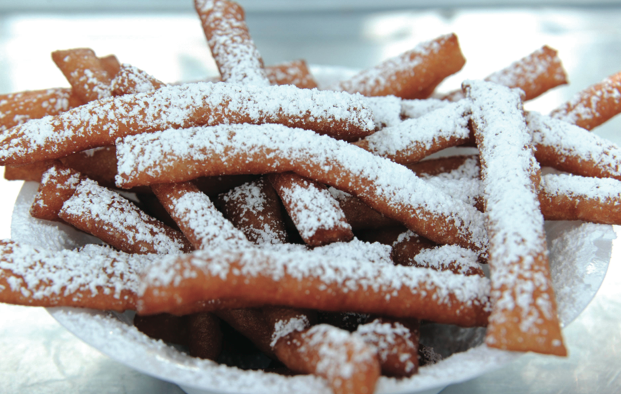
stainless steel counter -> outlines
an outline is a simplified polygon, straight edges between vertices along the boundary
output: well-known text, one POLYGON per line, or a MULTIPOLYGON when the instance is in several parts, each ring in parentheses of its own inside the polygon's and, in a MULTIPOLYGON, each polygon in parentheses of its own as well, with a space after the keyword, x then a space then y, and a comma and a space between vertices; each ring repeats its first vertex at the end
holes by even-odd
MULTIPOLYGON (((317 12, 278 14, 248 13, 248 21, 252 34, 267 64, 299 58, 305 58, 309 63, 363 68, 412 47, 418 42, 449 32, 456 32, 468 63, 460 74, 447 80, 441 88, 447 90, 457 87, 463 78, 481 78, 546 44, 558 49, 572 85, 556 89, 526 106, 546 113, 579 90, 621 69, 621 8, 582 8, 490 9, 425 11, 317 12)), ((197 20, 189 5, 187 12, 163 14, 25 14, 0 15, 0 93, 68 85, 49 57, 51 50, 83 46, 91 47, 100 55, 115 53, 121 61, 136 65, 165 81, 195 80, 217 73, 197 20)), ((111 360, 79 341, 61 327, 42 309, 0 305, 0 393, 59 393, 63 392, 102 393, 181 393, 178 387, 138 373, 111 360)), ((468 382, 446 388, 443 393, 615 393, 621 390, 621 245, 615 241, 610 269, 598 295, 581 316, 564 331, 571 355, 566 359, 527 354, 508 366, 468 382)), ((11 207, 20 185, 1 180, 0 237, 8 239, 11 207)), ((621 145, 621 116, 594 131, 621 145)))

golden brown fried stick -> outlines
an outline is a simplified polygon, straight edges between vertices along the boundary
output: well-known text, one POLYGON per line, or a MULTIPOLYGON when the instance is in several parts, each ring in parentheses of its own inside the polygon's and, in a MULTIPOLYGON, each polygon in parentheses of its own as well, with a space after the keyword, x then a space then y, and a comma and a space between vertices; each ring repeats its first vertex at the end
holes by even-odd
POLYGON ((153 191, 166 210, 195 249, 204 249, 208 247, 216 247, 228 245, 250 245, 244 234, 235 228, 230 221, 226 220, 213 204, 207 195, 203 194, 191 181, 182 183, 160 184, 151 186, 153 191))
POLYGON ((588 130, 591 130, 621 112, 621 72, 608 77, 599 83, 593 85, 578 93, 570 100, 551 112, 551 116, 565 121, 588 130))
POLYGON ((478 156, 472 155, 460 155, 456 156, 451 156, 428 160, 421 161, 416 163, 407 164, 406 166, 416 174, 420 176, 432 176, 450 172, 459 168, 464 165, 466 161, 475 159, 478 163, 478 156))
POLYGON ((115 78, 111 81, 112 91, 115 96, 121 96, 127 94, 143 93, 156 90, 166 85, 146 72, 128 64, 123 64, 115 78))
POLYGON ((294 173, 288 173, 273 174, 266 176, 275 190, 305 243, 310 246, 317 246, 329 244, 335 242, 345 242, 354 238, 351 226, 347 223, 345 215, 339 204, 332 196, 325 185, 300 176, 294 173))
POLYGON ((224 215, 238 229, 242 232, 249 241, 258 244, 280 244, 285 243, 289 240, 282 215, 282 204, 273 188, 265 178, 260 178, 232 189, 218 197, 218 204, 224 215))
POLYGON ((449 147, 461 145, 470 140, 470 130, 469 126, 470 104, 466 99, 431 112, 418 118, 406 120, 394 126, 384 128, 375 133, 356 142, 354 144, 376 155, 387 158, 401 164, 405 164, 419 161, 433 153, 449 147))
MULTIPOLYGON (((619 207, 621 207, 621 181, 609 178, 601 178, 585 177, 569 174, 547 174, 542 177, 538 192, 541 210, 545 220, 583 220, 591 222, 609 224, 621 224, 621 216, 619 216, 619 207)), ((471 156, 462 161, 462 165, 447 172, 424 178, 447 193, 469 204, 476 204, 477 208, 483 212, 482 189, 479 178, 480 168, 477 156, 471 156)), ((441 164, 445 161, 438 159, 437 164, 441 164)))
POLYGON ((103 186, 110 187, 114 187, 117 163, 116 156, 116 150, 115 146, 106 146, 108 147, 97 148, 86 151, 79 152, 59 159, 65 166, 73 168, 89 178, 94 180, 103 186))
POLYGON ((370 322, 359 325, 354 334, 361 336, 365 343, 374 346, 377 350, 381 370, 383 375, 398 377, 408 377, 418 372, 418 343, 419 339, 418 324, 417 320, 413 327, 407 327, 398 320, 386 318, 376 318, 370 322))
POLYGON ((294 371, 313 374, 325 378, 335 394, 356 393, 373 393, 375 386, 380 374, 380 365, 375 348, 366 344, 362 338, 335 327, 323 324, 313 326, 314 316, 302 311, 284 308, 265 307, 263 311, 268 326, 271 330, 271 345, 274 353, 288 368, 294 371))
POLYGON ((292 129, 276 125, 232 125, 227 126, 184 129, 129 137, 117 144, 118 169, 117 184, 122 187, 187 180, 206 175, 282 172, 291 171, 355 195, 374 209, 393 219, 403 222, 408 228, 438 243, 456 244, 484 253, 487 243, 482 214, 472 207, 448 197, 419 178, 406 168, 390 161, 373 155, 355 146, 307 131, 292 129))
POLYGON ((244 10, 239 4, 226 0, 195 0, 195 8, 201 20, 203 29, 213 56, 218 67, 223 81, 234 83, 244 83, 266 86, 270 83, 263 68, 263 61, 250 36, 245 20, 244 10))
POLYGON ((47 115, 57 115, 70 109, 82 105, 83 101, 74 94, 70 88, 55 88, 0 95, 0 133, 4 131, 33 119, 40 119, 47 115))
POLYGON ((191 245, 181 233, 148 216, 134 205, 116 193, 98 185, 93 180, 84 180, 78 184, 74 193, 63 205, 58 215, 61 219, 79 229, 95 236, 118 249, 130 253, 138 253, 143 254, 154 253, 163 254, 188 252, 192 249, 191 245))
POLYGON ((267 305, 279 305, 330 311, 350 311, 381 314, 400 317, 412 317, 467 326, 487 324, 489 306, 487 296, 489 280, 475 276, 464 276, 422 268, 397 266, 350 260, 346 258, 330 259, 325 255, 298 250, 263 250, 246 248, 237 251, 219 250, 196 251, 189 255, 163 259, 149 269, 145 276, 138 311, 144 314, 167 312, 201 300, 228 298, 244 299, 267 305))
POLYGON ((282 63, 264 68, 268 79, 272 85, 293 85, 299 88, 306 88, 308 89, 317 88, 317 84, 309 70, 305 60, 295 60, 288 62, 282 63))
POLYGON ((466 62, 461 52, 456 35, 451 34, 443 36, 431 41, 420 44, 415 48, 396 57, 389 59, 373 68, 361 72, 348 80, 340 82, 332 88, 353 93, 357 92, 367 96, 380 96, 393 95, 405 99, 424 98, 429 96, 435 87, 445 78, 461 69, 466 62))
POLYGON ((78 184, 86 178, 79 172, 58 162, 50 167, 47 171, 43 173, 39 187, 30 210, 31 216, 40 219, 59 221, 61 220, 58 215, 64 204, 75 192, 78 184))
POLYGON ((62 50, 56 51, 52 53, 52 58, 56 64, 63 73, 71 85, 74 93, 85 103, 103 98, 110 97, 111 93, 110 85, 112 77, 108 73, 100 60, 90 48, 77 48, 76 49, 62 50))
POLYGON ((50 251, 11 241, 0 241, 0 302, 31 306, 68 306, 120 311, 135 309, 136 297, 140 273, 145 265, 153 262, 153 256, 136 256, 114 251, 110 248, 98 247, 92 245, 79 251, 64 250, 60 251, 50 251))
POLYGON ((111 54, 111 55, 104 56, 99 58, 102 67, 107 73, 110 78, 114 78, 119 72, 121 68, 121 65, 116 56, 111 54))
POLYGON ((583 177, 569 174, 549 174, 542 177, 542 183, 539 193, 539 199, 545 220, 583 220, 591 222, 609 224, 621 224, 621 181, 613 179, 603 179, 583 177))
POLYGON ((378 229, 393 226, 400 224, 396 220, 389 218, 378 212, 363 202, 358 198, 348 193, 343 192, 331 187, 329 190, 332 195, 338 202, 345 215, 347 221, 354 231, 378 229))
POLYGON ((472 101, 472 118, 475 135, 481 158, 481 174, 483 182, 488 231, 490 236, 489 259, 491 275, 491 289, 492 309, 485 341, 487 346, 516 351, 531 351, 559 355, 567 355, 563 341, 549 269, 545 233, 537 194, 540 178, 539 167, 532 152, 531 137, 526 125, 519 93, 503 86, 487 82, 468 81, 463 84, 467 95, 472 101))
POLYGON ((187 340, 190 356, 197 357, 204 359, 216 360, 221 353, 223 336, 220 326, 220 320, 214 315, 210 313, 197 313, 187 316, 187 340))
MULTIPOLYGON (((560 85, 567 84, 567 77, 560 60, 557 55, 557 51, 547 46, 543 47, 527 56, 513 63, 507 67, 488 76, 485 80, 491 82, 512 88, 520 88, 524 93, 524 101, 534 99, 549 90, 560 85)), ((445 100, 456 101, 465 97, 464 93, 460 89, 448 94, 444 97, 445 100)))
POLYGON ((272 358, 276 358, 270 344, 273 329, 270 328, 261 309, 259 308, 244 308, 242 309, 234 309, 222 310, 215 312, 215 314, 253 342, 257 347, 261 351, 272 358))
POLYGON ((32 120, 0 134, 0 165, 13 164, 25 164, 65 156, 71 153, 96 147, 112 145, 118 138, 132 134, 153 132, 170 128, 189 127, 202 124, 241 123, 280 123, 290 126, 312 129, 321 134, 329 134, 337 138, 357 139, 374 132, 373 114, 366 107, 361 97, 339 92, 330 92, 296 88, 291 86, 271 86, 263 87, 226 84, 197 83, 177 86, 167 86, 152 92, 109 98, 90 103, 56 116, 32 120))
POLYGON ((533 134, 533 141, 536 147, 535 155, 541 166, 550 166, 563 171, 583 176, 604 178, 608 177, 621 180, 621 149, 615 144, 592 133, 588 133, 584 129, 561 120, 539 114, 531 111, 527 116, 528 125, 533 134))
POLYGON ((145 316, 138 315, 134 316, 133 325, 140 331, 151 338, 160 340, 171 343, 182 345, 187 345, 187 316, 177 316, 164 313, 166 314, 161 314, 145 316))
POLYGON ((21 166, 6 166, 4 172, 4 178, 7 180, 16 180, 31 181, 40 182, 43 174, 48 169, 58 161, 55 160, 50 160, 46 161, 38 162, 21 166))

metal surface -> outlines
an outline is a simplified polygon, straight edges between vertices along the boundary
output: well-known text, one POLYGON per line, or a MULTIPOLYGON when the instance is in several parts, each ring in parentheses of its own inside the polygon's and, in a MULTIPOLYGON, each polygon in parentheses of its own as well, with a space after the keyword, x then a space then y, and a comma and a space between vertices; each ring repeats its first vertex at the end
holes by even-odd
MULTIPOLYGON (((572 84, 549 93, 527 106, 547 112, 579 90, 621 69, 621 8, 463 10, 292 14, 284 18, 265 14, 247 15, 251 31, 267 64, 304 57, 310 63, 364 68, 410 48, 418 42, 452 31, 457 33, 468 63, 460 75, 450 78, 442 88, 446 91, 458 86, 462 79, 483 77, 546 44, 558 49, 572 84)), ((171 15, 71 14, 32 14, 0 16, 0 93, 67 85, 48 57, 52 50, 83 46, 91 47, 101 54, 115 53, 120 60, 141 67, 164 81, 194 80, 216 73, 197 20, 188 5, 188 12, 171 15)), ((181 393, 178 387, 138 373, 111 360, 85 345, 64 330, 42 309, 0 305, 0 393, 58 393, 62 392, 103 393, 181 393)), ((621 247, 620 241, 615 241, 610 269, 598 295, 581 316, 564 330, 570 353, 569 359, 561 359, 527 354, 511 365, 468 382, 446 388, 443 393, 615 393, 621 391, 621 247)), ((0 206, 0 238, 8 238, 11 206, 20 185, 0 180, 2 199, 0 206)), ((594 132, 621 144, 621 118, 617 117, 594 132)))

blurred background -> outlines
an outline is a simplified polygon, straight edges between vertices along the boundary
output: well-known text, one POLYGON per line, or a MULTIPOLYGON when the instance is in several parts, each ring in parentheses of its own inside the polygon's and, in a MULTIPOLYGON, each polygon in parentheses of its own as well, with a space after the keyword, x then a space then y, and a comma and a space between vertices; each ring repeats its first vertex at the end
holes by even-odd
MULTIPOLYGON (((444 82, 437 90, 448 91, 458 87, 464 78, 482 78, 545 45, 558 49, 571 84, 560 87, 527 104, 527 108, 545 113, 567 100, 576 92, 621 70, 621 1, 478 1, 442 0, 431 1, 279 0, 242 0, 251 34, 267 65, 304 58, 309 64, 363 69, 411 48, 418 43, 451 32, 457 33, 467 62, 462 71, 444 82)), ((190 0, 110 0, 106 1, 52 0, 0 1, 0 94, 69 85, 50 59, 52 50, 89 46, 99 55, 115 54, 120 60, 138 67, 166 82, 191 81, 218 74, 190 0)), ((132 371, 98 353, 71 336, 42 310, 0 305, 0 386, 0 392, 60 392, 68 389, 79 392, 179 392, 178 388, 132 371)), ((469 383, 445 389, 446 393, 469 392, 614 393, 621 388, 620 280, 610 270, 600 293, 584 314, 565 331, 572 356, 566 360, 527 355, 507 368, 469 383)), ((12 206, 21 184, 0 179, 0 238, 9 238, 12 206)), ((621 116, 594 130, 598 134, 621 144, 621 116)), ((619 263, 619 246, 613 248, 613 262, 619 263)))

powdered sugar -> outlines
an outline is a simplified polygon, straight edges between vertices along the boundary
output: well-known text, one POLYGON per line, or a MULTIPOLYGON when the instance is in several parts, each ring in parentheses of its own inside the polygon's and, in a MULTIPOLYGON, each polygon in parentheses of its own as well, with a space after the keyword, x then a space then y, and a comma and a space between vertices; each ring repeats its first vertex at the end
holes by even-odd
POLYGON ((184 225, 191 229, 195 236, 201 244, 202 248, 213 247, 218 247, 226 245, 250 245, 244 234, 234 227, 231 222, 225 219, 222 215, 214 206, 207 195, 201 192, 189 192, 174 201, 174 215, 180 218, 184 225))
MULTIPOLYGON (((196 175, 219 175, 224 172, 241 173, 235 159, 243 157, 247 164, 252 162, 254 171, 262 164, 261 172, 281 172, 294 170, 302 175, 353 194, 370 204, 374 201, 383 201, 380 208, 373 207, 391 218, 407 210, 420 210, 443 217, 444 226, 458 233, 461 238, 470 240, 478 249, 484 249, 487 241, 482 215, 474 209, 449 197, 416 176, 407 168, 371 154, 352 145, 307 131, 292 129, 277 125, 233 125, 208 128, 195 128, 128 137, 117 145, 118 169, 117 184, 122 186, 128 184, 139 176, 164 181, 162 176, 168 172, 167 165, 200 166, 201 170, 196 175), (209 159, 218 156, 218 162, 214 169, 217 173, 207 174, 209 159)), ((441 234, 442 228, 437 228, 433 231, 441 234)), ((416 220, 415 214, 407 219, 416 220)))
POLYGON ((235 3, 215 0, 196 0, 195 6, 201 19, 212 53, 221 73, 222 80, 231 83, 240 83, 264 86, 268 86, 269 82, 263 68, 263 64, 260 54, 249 35, 242 8, 235 3))
POLYGON ((558 152, 561 157, 574 157, 584 162, 592 163, 602 173, 612 176, 621 176, 621 149, 613 143, 570 123, 534 112, 529 112, 527 116, 528 125, 533 134, 533 142, 537 145, 548 147, 558 152))
POLYGON ((397 125, 385 128, 365 138, 367 149, 377 155, 391 158, 399 162, 415 162, 445 147, 447 141, 451 141, 451 146, 459 145, 459 141, 466 141, 470 135, 468 125, 470 109, 470 103, 467 99, 456 103, 452 103, 444 107, 440 108, 414 119, 408 119, 397 125))
POLYGON ((474 270, 480 271, 481 269, 477 261, 477 256, 471 251, 455 245, 444 245, 431 249, 424 249, 415 256, 414 259, 418 266, 431 268, 439 270, 450 270, 461 274, 465 274, 474 270))
MULTIPOLYGON (((154 220, 143 212, 135 208, 127 201, 111 190, 100 186, 95 182, 87 179, 81 182, 77 187, 73 196, 65 202, 60 213, 61 218, 67 215, 88 218, 97 222, 100 228, 107 229, 112 234, 120 232, 129 245, 139 245, 141 241, 152 246, 157 253, 166 254, 172 253, 177 254, 183 251, 185 246, 178 239, 174 239, 159 226, 153 224, 154 220)), ((141 251, 146 251, 145 246, 140 246, 141 251)))
POLYGON ((219 83, 195 83, 176 86, 166 86, 151 92, 105 99, 84 105, 56 116, 33 120, 4 132, 0 136, 0 162, 28 162, 28 156, 36 154, 39 160, 58 157, 85 149, 112 144, 117 138, 132 134, 204 124, 210 125, 226 123, 282 123, 304 128, 311 128, 322 133, 333 133, 347 138, 360 133, 364 135, 374 132, 373 114, 366 107, 359 95, 296 88, 292 86, 269 86, 265 87, 219 83), (95 142, 92 136, 98 136, 95 142))
POLYGON ((300 182, 292 183, 291 187, 279 188, 281 193, 281 198, 286 202, 293 220, 302 238, 307 239, 311 238, 320 230, 327 230, 341 228, 351 231, 351 226, 347 223, 343 212, 337 202, 326 188, 320 188, 312 182, 300 177, 300 182))
POLYGON ((275 323, 274 328, 274 332, 271 339, 270 346, 275 346, 279 339, 284 337, 293 332, 298 331, 302 331, 307 328, 310 327, 310 323, 308 319, 305 315, 301 315, 294 317, 287 320, 280 320, 275 323))
POLYGON ((400 85, 406 82, 397 78, 397 74, 401 72, 404 73, 415 73, 417 66, 421 65, 429 55, 438 52, 441 48, 444 42, 450 39, 452 35, 445 35, 436 40, 421 43, 411 50, 393 58, 387 60, 375 67, 362 71, 346 81, 342 81, 332 88, 350 92, 363 92, 367 96, 376 96, 381 95, 381 90, 390 85, 395 86, 394 90, 399 90, 400 85))
POLYGON ((110 294, 117 298, 121 297, 121 293, 125 290, 135 293, 138 287, 140 273, 145 266, 153 262, 155 256, 143 255, 131 255, 114 251, 110 248, 92 247, 79 252, 70 250, 50 251, 34 247, 26 244, 3 240, 0 244, 0 251, 3 257, 0 261, 0 269, 10 271, 13 279, 9 282, 12 291, 19 291, 35 300, 53 297, 71 297, 82 298, 90 292, 93 297, 99 293, 110 294))

